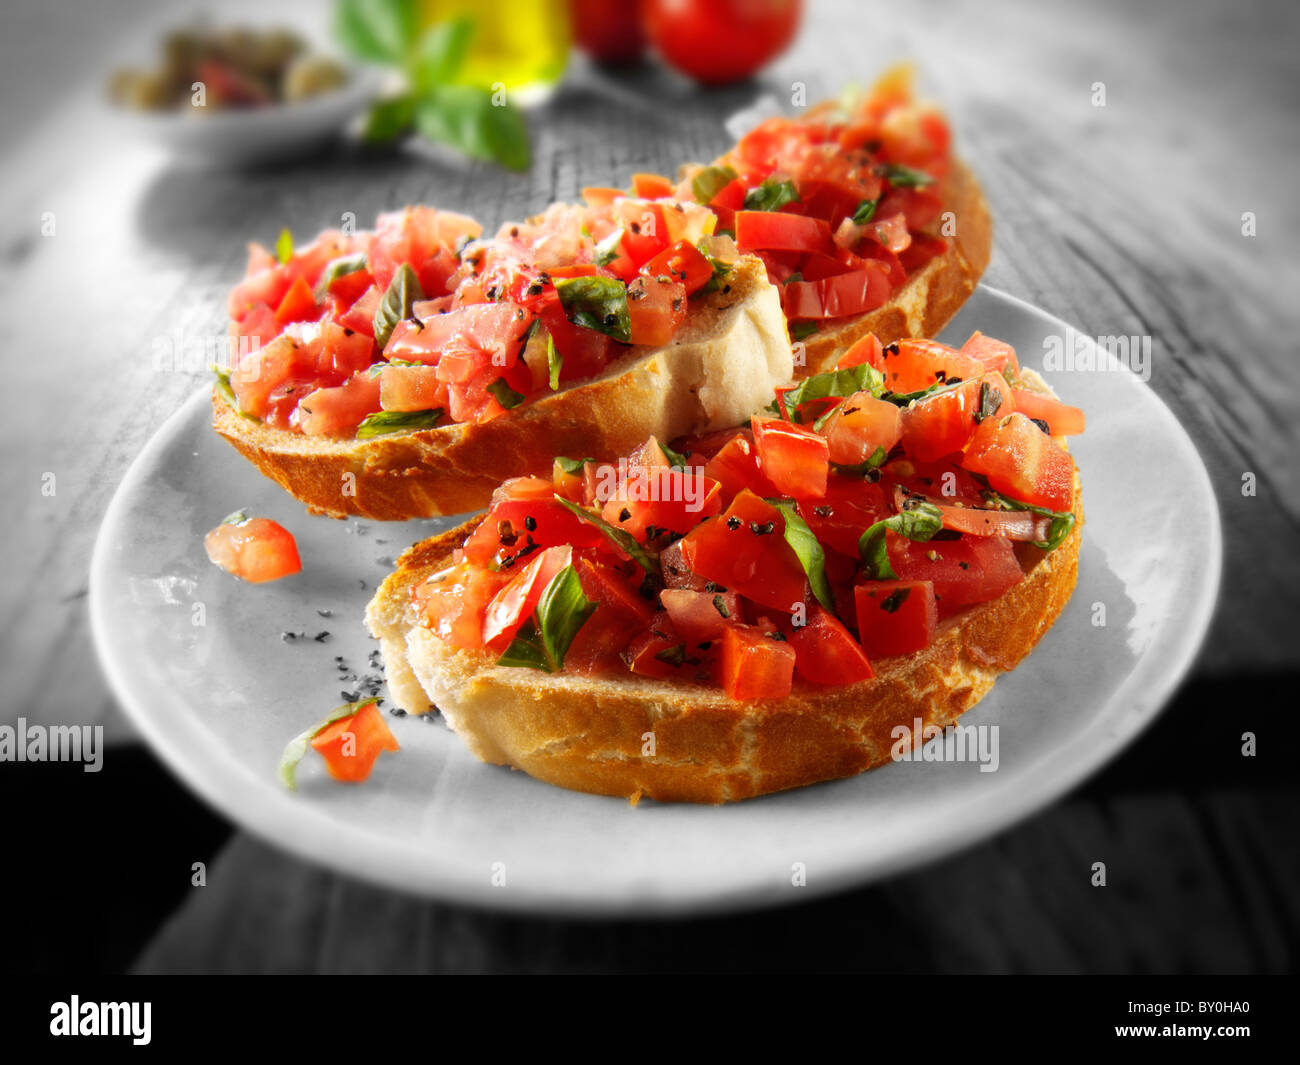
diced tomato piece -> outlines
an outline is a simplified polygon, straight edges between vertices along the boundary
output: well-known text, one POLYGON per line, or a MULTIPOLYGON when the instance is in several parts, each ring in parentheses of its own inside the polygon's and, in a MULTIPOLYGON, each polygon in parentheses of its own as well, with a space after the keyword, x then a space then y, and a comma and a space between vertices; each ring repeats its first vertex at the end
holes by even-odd
POLYGON ((711 263, 694 245, 686 241, 679 241, 651 259, 642 268, 642 272, 649 277, 665 276, 681 283, 684 287, 686 296, 692 295, 707 284, 713 278, 713 268, 711 263))
POLYGON ((875 260, 868 260, 862 269, 811 282, 789 282, 783 286, 783 307, 788 318, 797 320, 831 318, 849 316, 876 309, 889 299, 892 289, 886 268, 875 260))
POLYGON ((373 278, 368 269, 362 268, 335 278, 327 285, 333 311, 337 315, 343 315, 373 284, 373 278))
POLYGON ((237 523, 223 523, 208 533, 204 540, 206 553, 212 562, 229 573, 251 583, 264 583, 300 572, 302 567, 295 540, 290 532, 274 521, 264 518, 250 518, 237 523))
POLYGON ((890 581, 864 581, 854 588, 860 645, 871 660, 923 650, 932 643, 936 632, 938 616, 932 585, 927 581, 890 581))
POLYGON ((788 639, 796 654, 795 669, 804 680, 818 685, 835 686, 857 683, 874 677, 874 671, 867 656, 847 628, 832 613, 817 605, 809 605, 806 625, 786 629, 788 639))
POLYGON ((1000 372, 1008 365, 1018 374, 1019 365, 1014 348, 1009 344, 984 335, 976 330, 959 351, 962 355, 979 360, 989 372, 1000 372))
POLYGON ((687 589, 695 591, 705 591, 710 582, 704 577, 694 573, 686 563, 682 550, 682 543, 679 539, 660 553, 660 564, 664 582, 668 589, 687 589))
POLYGON ((786 698, 791 692, 797 652, 778 630, 767 632, 756 626, 732 625, 723 631, 720 669, 723 689, 730 698, 745 701, 786 698))
POLYGON ((496 651, 503 651, 522 625, 531 618, 545 588, 558 573, 572 563, 572 548, 566 545, 547 548, 538 554, 491 599, 483 615, 482 644, 496 651))
POLYGON ((584 479, 582 473, 569 473, 557 458, 553 463, 552 472, 552 483, 555 493, 572 502, 579 503, 584 503, 583 483, 584 479))
POLYGON ((1048 424, 1050 436, 1068 436, 1083 433, 1086 427, 1085 413, 1079 408, 1067 405, 1052 397, 1040 393, 1017 389, 1012 391, 1015 408, 1033 420, 1042 420, 1048 424))
POLYGON ((248 253, 245 276, 250 277, 263 271, 274 269, 278 262, 274 254, 263 245, 257 242, 248 242, 247 247, 248 253))
POLYGON ((985 372, 984 366, 978 360, 962 355, 949 346, 936 341, 905 339, 897 342, 897 350, 887 349, 884 353, 885 386, 893 392, 906 393, 925 390, 933 385, 955 380, 972 380, 985 372))
POLYGON ((596 609, 579 631, 565 657, 564 669, 585 672, 618 665, 620 654, 634 637, 645 631, 651 623, 655 613, 653 605, 641 595, 633 582, 615 569, 582 557, 575 557, 574 564, 585 598, 597 604, 596 609))
POLYGON ((1056 512, 1070 511, 1073 507, 1074 464, 1070 456, 1024 414, 1017 412, 1006 417, 988 418, 981 423, 967 448, 962 464, 966 469, 985 475, 994 489, 1018 501, 1044 507, 1056 512))
POLYGON ((380 409, 380 381, 364 371, 355 374, 339 386, 319 388, 302 397, 298 404, 299 426, 305 434, 336 437, 352 435, 366 416, 380 409))
POLYGON ((921 230, 935 220, 943 209, 943 201, 939 195, 932 187, 916 188, 891 187, 881 199, 876 213, 885 216, 901 213, 905 217, 908 228, 913 231, 921 230))
POLYGON ((228 302, 228 309, 231 319, 238 321, 244 317, 248 311, 261 302, 273 308, 277 307, 292 284, 293 278, 283 266, 276 264, 247 277, 232 290, 228 302))
POLYGON ((720 485, 695 469, 660 468, 655 470, 634 472, 604 504, 602 515, 605 521, 627 531, 639 540, 645 541, 648 527, 682 533, 688 532, 705 519, 721 512, 720 485))
POLYGON ((298 376, 315 374, 315 364, 308 346, 290 336, 279 336, 241 361, 231 372, 230 380, 242 412, 260 418, 269 412, 272 392, 298 376))
POLYGON ((236 345, 232 361, 236 363, 248 354, 267 344, 279 334, 280 326, 276 323, 274 313, 271 307, 264 303, 258 303, 251 307, 241 321, 231 321, 231 336, 236 345))
POLYGON ((510 558, 526 559, 532 556, 528 548, 529 540, 543 548, 568 545, 580 548, 602 548, 614 552, 604 535, 594 524, 582 520, 553 499, 550 482, 540 481, 547 489, 546 498, 508 499, 495 503, 488 515, 466 540, 463 548, 466 558, 475 565, 486 566, 510 558))
POLYGON ((711 675, 714 652, 702 652, 687 645, 683 637, 677 633, 666 612, 659 612, 653 619, 649 629, 633 639, 623 654, 623 658, 629 669, 636 674, 663 679, 689 680, 706 679, 711 675))
POLYGON ((615 216, 621 221, 624 231, 622 247, 638 269, 668 247, 669 242, 662 209, 658 203, 629 199, 614 205, 615 216))
POLYGON ((763 498, 781 495, 780 491, 760 468, 757 451, 751 432, 743 431, 733 436, 704 466, 704 475, 717 481, 722 485, 722 502, 727 505, 740 492, 747 489, 763 498))
POLYGON ((912 243, 898 256, 898 262, 907 275, 918 271, 935 258, 946 253, 949 244, 944 239, 921 233, 912 233, 912 243))
POLYGON ((384 367, 379 375, 380 387, 380 404, 383 410, 413 412, 447 408, 447 386, 438 380, 435 366, 398 366, 390 365, 384 367))
POLYGON ((473 565, 464 565, 438 582, 424 581, 414 587, 411 594, 417 610, 427 626, 441 638, 455 648, 472 650, 481 648, 483 619, 487 605, 512 577, 510 571, 497 571, 473 565))
POLYGON ((873 334, 867 334, 848 348, 836 364, 836 369, 844 369, 863 364, 867 364, 877 369, 883 370, 884 364, 883 348, 878 338, 873 334))
POLYGON ((903 448, 906 453, 922 461, 933 461, 962 450, 975 432, 979 419, 1008 414, 1015 409, 1009 386, 1001 374, 986 374, 944 391, 913 402, 901 414, 903 448))
POLYGON ((542 327, 550 334, 557 352, 563 360, 559 377, 560 382, 584 380, 602 371, 610 359, 610 349, 616 342, 606 335, 570 322, 560 306, 557 298, 541 308, 542 327))
POLYGON ((754 415, 751 420, 760 469, 782 495, 794 498, 821 497, 825 491, 829 469, 829 448, 827 438, 811 429, 778 418, 754 415))
POLYGON ((369 337, 347 330, 333 321, 326 321, 321 329, 319 339, 308 348, 314 352, 316 369, 323 379, 340 382, 355 373, 369 368, 375 346, 369 337))
POLYGON ((878 521, 885 519, 893 512, 885 492, 879 484, 869 483, 858 477, 831 473, 824 496, 816 500, 801 500, 798 504, 798 511, 819 541, 825 546, 856 560, 859 554, 858 543, 861 534, 878 521))
POLYGON ((744 622, 739 596, 734 592, 713 593, 682 588, 665 588, 660 594, 660 600, 671 619, 676 630, 690 646, 718 639, 727 625, 744 622))
MULTIPOLYGON (((422 288, 427 277, 420 272, 431 260, 437 260, 436 268, 428 279, 433 283, 448 264, 447 258, 459 239, 466 236, 476 240, 482 233, 481 225, 465 216, 424 206, 410 206, 399 212, 384 213, 379 216, 368 256, 368 264, 381 294, 386 291, 401 264, 409 264, 421 278, 422 288)), ((426 296, 438 296, 444 292, 426 289, 426 296)), ((450 261, 452 270, 456 267, 452 257, 450 261)))
POLYGON ((376 287, 371 287, 362 294, 346 313, 337 318, 340 325, 374 339, 373 321, 383 298, 383 292, 376 287))
POLYGON ((632 191, 634 196, 644 199, 659 199, 673 197, 674 185, 668 178, 661 175, 650 173, 634 173, 632 180, 632 191))
POLYGON ((587 205, 592 207, 611 206, 616 199, 628 196, 627 190, 610 187, 592 186, 582 187, 581 194, 582 198, 587 205))
POLYGON ((636 345, 659 347, 669 345, 687 315, 686 291, 682 283, 662 276, 641 275, 628 284, 627 295, 631 342, 636 345))
POLYGON ((374 703, 368 703, 354 714, 331 723, 312 738, 311 745, 324 758, 327 770, 334 779, 342 782, 359 783, 369 778, 375 762, 383 751, 396 751, 401 748, 374 703))
POLYGON ((823 219, 781 212, 738 210, 735 216, 735 230, 737 246, 741 252, 766 251, 766 250, 832 253, 831 228, 823 219))
POLYGON ((691 571, 728 589, 736 591, 757 603, 789 614, 805 597, 806 577, 797 556, 784 539, 784 518, 778 510, 749 491, 742 491, 735 498, 725 513, 696 527, 681 541, 683 558, 691 571))
POLYGON ((995 599, 1025 578, 1010 541, 999 536, 972 536, 954 540, 915 542, 892 533, 887 533, 887 548, 892 566, 902 581, 928 581, 933 589, 939 617, 945 617, 966 606, 995 599))
POLYGON ((875 398, 870 392, 864 391, 850 396, 837 406, 821 429, 827 441, 830 461, 842 465, 858 465, 868 460, 881 448, 887 455, 903 434, 903 419, 899 408, 893 403, 875 398))

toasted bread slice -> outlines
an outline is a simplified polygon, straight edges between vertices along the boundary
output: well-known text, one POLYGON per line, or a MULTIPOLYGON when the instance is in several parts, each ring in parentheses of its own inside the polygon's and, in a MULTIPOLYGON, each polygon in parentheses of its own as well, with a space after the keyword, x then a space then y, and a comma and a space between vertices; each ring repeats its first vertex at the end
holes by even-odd
POLYGON ((468 512, 487 506, 493 489, 508 476, 549 475, 555 455, 606 457, 626 453, 652 434, 663 440, 740 422, 770 399, 773 389, 789 380, 794 364, 778 296, 758 258, 739 258, 723 288, 696 301, 674 343, 659 349, 634 349, 599 376, 530 402, 487 423, 467 423, 361 440, 315 437, 271 427, 241 415, 213 391, 214 428, 262 471, 314 511, 340 517, 355 515, 377 520, 398 520, 468 512))
POLYGON ((367 608, 369 631, 380 640, 390 696, 409 711, 421 714, 437 708, 474 754, 485 762, 512 766, 548 783, 590 793, 717 804, 856 774, 889 762, 896 726, 948 726, 989 692, 999 674, 1015 668, 1053 624, 1075 588, 1083 514, 1078 521, 1067 539, 1051 554, 1024 543, 1016 551, 1027 578, 995 600, 975 606, 942 622, 934 644, 920 653, 877 660, 873 680, 835 688, 821 688, 799 682, 785 700, 748 703, 732 700, 719 689, 634 676, 598 677, 545 673, 496 665, 492 654, 452 649, 419 622, 412 607, 411 588, 450 563, 450 555, 481 518, 416 545, 404 553, 367 608), (645 756, 646 734, 654 734, 654 756, 645 756))
POLYGON ((947 250, 913 274, 885 305, 864 314, 835 321, 803 340, 802 358, 796 348, 796 377, 814 374, 832 368, 841 353, 866 334, 874 333, 885 345, 904 338, 936 337, 970 297, 988 264, 992 245, 992 220, 981 189, 974 175, 961 161, 954 158, 950 172, 940 188, 945 211, 934 231, 948 242, 947 250))

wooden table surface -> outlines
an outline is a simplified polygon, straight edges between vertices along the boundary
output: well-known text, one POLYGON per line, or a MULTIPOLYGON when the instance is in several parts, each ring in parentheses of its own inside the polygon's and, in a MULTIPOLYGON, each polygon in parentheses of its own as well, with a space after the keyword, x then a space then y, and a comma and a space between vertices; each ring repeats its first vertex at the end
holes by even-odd
POLYGON ((1287 246, 1300 220, 1293 184, 1300 153, 1300 79, 1293 53, 1300 7, 1258 2, 1120 3, 877 4, 812 0, 800 40, 759 82, 704 94, 653 68, 616 80, 577 64, 551 103, 531 114, 535 163, 526 175, 406 153, 343 151, 299 165, 250 173, 220 173, 178 166, 123 135, 97 97, 106 62, 83 39, 122 40, 155 14, 150 3, 99 10, 76 50, 42 5, 20 4, 0 47, 5 99, 31 118, 14 124, 0 178, 7 219, 0 240, 0 279, 18 336, 5 361, 14 407, 0 423, 9 556, 21 560, 0 588, 0 664, 7 684, 3 720, 103 724, 114 741, 134 741, 95 665, 86 615, 87 563, 101 517, 131 458, 206 374, 155 369, 158 339, 221 336, 226 292, 242 268, 246 240, 272 241, 282 225, 309 235, 352 210, 363 225, 381 210, 421 200, 468 212, 493 225, 631 174, 714 156, 729 142, 722 120, 767 91, 783 97, 798 80, 813 101, 907 56, 918 61, 926 91, 950 114, 959 150, 982 179, 995 217, 995 258, 984 280, 1060 316, 1087 335, 1150 335, 1154 352, 1151 384, 1195 439, 1220 501, 1226 542, 1225 595, 1188 687, 1154 733, 1104 775, 1032 822, 934 868, 811 907, 760 918, 789 937, 762 956, 740 946, 757 917, 659 926, 589 926, 491 917, 395 897, 294 862, 237 833, 218 863, 224 876, 176 913, 140 962, 147 969, 581 969, 739 967, 780 957, 792 968, 1014 969, 1279 969, 1294 966, 1297 935, 1296 786, 1276 752, 1243 768, 1236 738, 1247 728, 1280 745, 1280 701, 1297 680, 1300 612, 1297 305, 1300 263, 1287 246), (1103 906, 1087 882, 1087 867, 1103 853, 1130 859, 1103 906), (847 923, 864 934, 848 956, 838 942, 806 947, 808 932, 830 933, 847 923), (1257 477, 1256 495, 1241 493, 1246 472, 1257 477), (1243 235, 1243 213, 1255 216, 1255 235, 1243 235))

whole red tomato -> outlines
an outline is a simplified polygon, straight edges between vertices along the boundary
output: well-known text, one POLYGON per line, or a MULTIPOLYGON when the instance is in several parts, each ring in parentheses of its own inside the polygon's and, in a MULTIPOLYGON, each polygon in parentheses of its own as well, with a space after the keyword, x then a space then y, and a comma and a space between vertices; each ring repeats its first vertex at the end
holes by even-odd
POLYGON ((796 32, 802 11, 802 0, 640 0, 640 12, 647 37, 665 61, 681 72, 707 84, 721 84, 747 78, 786 48, 796 32))
POLYGON ((575 41, 580 49, 598 62, 614 64, 635 62, 645 50, 645 39, 635 0, 569 0, 570 14, 575 41))

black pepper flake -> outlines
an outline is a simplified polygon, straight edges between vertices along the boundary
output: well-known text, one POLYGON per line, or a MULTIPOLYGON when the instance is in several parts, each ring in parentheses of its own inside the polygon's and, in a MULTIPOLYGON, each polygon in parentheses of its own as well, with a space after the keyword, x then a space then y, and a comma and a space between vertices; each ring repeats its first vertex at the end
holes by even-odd
POLYGON ((1040 418, 1031 418, 1030 420, 1044 433, 1050 436, 1051 432, 1049 423, 1045 420, 1040 418))
POLYGON ((507 519, 498 521, 497 528, 498 540, 503 546, 510 547, 514 545, 518 539, 518 534, 514 531, 512 523, 507 519))
POLYGON ((630 510, 625 507, 620 510, 619 517, 619 522, 626 522, 630 520, 631 514, 630 510))
POLYGON ((333 611, 328 609, 320 609, 316 611, 318 615, 323 618, 329 618, 333 616, 333 611))
POLYGON ((723 587, 714 581, 708 580, 705 584, 706 591, 713 593, 724 591, 723 587))
POLYGON ((737 517, 733 516, 728 518, 726 523, 728 528, 733 531, 737 530, 742 526, 742 521, 737 517))
POLYGON ((329 631, 325 630, 317 633, 314 637, 315 642, 322 643, 327 641, 331 635, 329 631))
POLYGON ((787 638, 781 631, 774 631, 763 634, 768 638, 778 642, 786 642, 787 638))
POLYGON ((723 599, 721 595, 714 595, 712 602, 713 606, 724 619, 730 617, 730 611, 726 603, 723 599))
POLYGON ((403 717, 407 716, 407 712, 404 708, 393 706, 389 710, 390 715, 396 717, 403 717))
POLYGON ((537 522, 534 516, 528 515, 524 519, 524 525, 526 530, 531 532, 537 530, 537 522))
POLYGON ((959 561, 958 564, 961 569, 965 570, 969 570, 969 563, 965 561, 959 561))
POLYGON ((360 693, 358 692, 351 692, 341 689, 340 694, 341 699, 345 702, 352 703, 358 700, 360 693))
POLYGON ((706 651, 710 649, 712 645, 712 641, 708 641, 707 640, 697 644, 697 649, 702 651, 706 651))
POLYGON ((751 520, 750 525, 751 532, 756 536, 772 534, 775 528, 775 523, 772 521, 760 524, 751 520))
POLYGON ((900 350, 898 343, 894 342, 887 345, 883 348, 883 355, 887 356, 898 355, 900 350))
POLYGON ((677 311, 681 309, 682 303, 682 298, 675 298, 672 302, 672 310, 677 311))
POLYGON ((289 631, 282 631, 280 638, 285 642, 293 642, 301 638, 305 637, 306 633, 297 633, 289 631))
POLYGON ((832 506, 828 505, 820 505, 815 507, 814 508, 814 515, 821 517, 829 517, 833 516, 834 511, 832 506))

